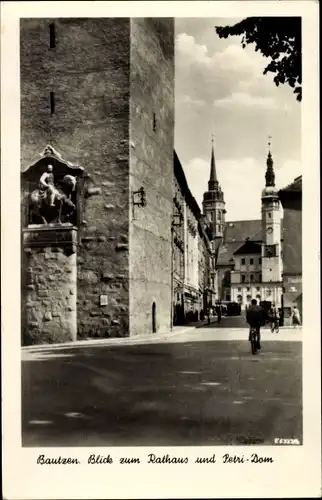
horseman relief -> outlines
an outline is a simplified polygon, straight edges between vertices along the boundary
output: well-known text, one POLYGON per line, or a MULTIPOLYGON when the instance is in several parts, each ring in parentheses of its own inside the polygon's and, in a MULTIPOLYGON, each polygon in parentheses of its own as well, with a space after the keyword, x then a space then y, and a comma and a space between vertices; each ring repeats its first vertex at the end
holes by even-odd
POLYGON ((61 155, 50 146, 47 146, 41 155, 41 159, 36 162, 27 169, 22 175, 22 182, 24 194, 27 198, 27 203, 24 199, 24 205, 28 212, 27 221, 27 225, 42 224, 64 224, 68 223, 75 226, 77 225, 77 198, 80 194, 79 183, 81 182, 83 174, 83 168, 72 165, 70 162, 62 159, 61 155))

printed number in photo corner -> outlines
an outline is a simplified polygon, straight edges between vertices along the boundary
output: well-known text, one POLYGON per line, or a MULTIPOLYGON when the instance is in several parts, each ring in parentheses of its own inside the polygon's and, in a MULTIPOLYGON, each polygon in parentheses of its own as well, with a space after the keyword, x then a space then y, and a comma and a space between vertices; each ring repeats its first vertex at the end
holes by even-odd
POLYGON ((274 444, 285 445, 299 445, 301 444, 299 439, 295 438, 275 438, 274 440, 274 444))

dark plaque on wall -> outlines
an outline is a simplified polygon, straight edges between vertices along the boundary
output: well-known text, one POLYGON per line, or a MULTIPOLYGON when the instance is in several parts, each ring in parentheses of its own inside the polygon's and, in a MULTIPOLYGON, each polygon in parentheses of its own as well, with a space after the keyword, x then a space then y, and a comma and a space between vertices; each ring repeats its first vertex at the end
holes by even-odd
POLYGON ((27 228, 23 229, 23 244, 25 248, 32 248, 36 247, 38 248, 47 247, 69 249, 72 254, 76 251, 77 241, 77 229, 70 224, 52 225, 32 225, 27 228))

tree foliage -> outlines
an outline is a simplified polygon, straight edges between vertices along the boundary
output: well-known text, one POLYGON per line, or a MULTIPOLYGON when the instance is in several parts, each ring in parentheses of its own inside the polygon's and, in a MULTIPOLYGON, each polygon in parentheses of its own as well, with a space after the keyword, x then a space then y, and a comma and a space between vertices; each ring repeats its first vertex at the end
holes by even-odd
POLYGON ((230 36, 243 36, 241 41, 243 48, 250 44, 255 44, 255 50, 260 52, 266 57, 271 60, 264 70, 264 74, 270 73, 275 73, 274 80, 276 85, 287 83, 293 88, 298 101, 302 101, 302 83, 301 48, 302 44, 301 35, 301 17, 249 17, 232 26, 216 27, 216 31, 220 38, 226 38, 230 36))

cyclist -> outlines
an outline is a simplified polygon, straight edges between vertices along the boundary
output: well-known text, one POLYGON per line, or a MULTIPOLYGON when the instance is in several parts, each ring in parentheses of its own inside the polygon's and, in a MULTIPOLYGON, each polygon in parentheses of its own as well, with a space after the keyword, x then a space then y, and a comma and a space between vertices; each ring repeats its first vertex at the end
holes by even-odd
MULTIPOLYGON (((261 349, 260 340, 260 329, 265 323, 265 311, 261 306, 257 305, 257 300, 252 298, 251 304, 247 310, 246 317, 247 322, 250 326, 250 328, 256 328, 257 338, 257 349, 261 349)), ((251 341, 251 332, 249 332, 249 341, 251 341)))
POLYGON ((279 327, 279 323, 280 315, 279 310, 276 306, 274 302, 270 310, 270 316, 271 330, 273 333, 275 329, 276 330, 278 331, 279 327))

